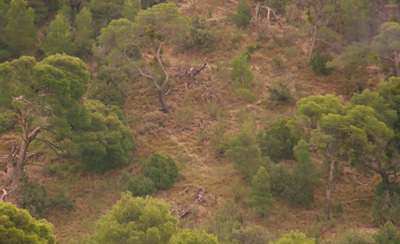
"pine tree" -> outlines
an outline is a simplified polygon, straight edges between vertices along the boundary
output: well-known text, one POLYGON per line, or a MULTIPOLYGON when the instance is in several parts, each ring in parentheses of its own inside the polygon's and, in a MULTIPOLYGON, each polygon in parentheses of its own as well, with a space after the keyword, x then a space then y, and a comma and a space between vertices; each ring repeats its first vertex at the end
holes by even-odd
POLYGON ((257 174, 253 177, 251 189, 252 193, 251 198, 247 202, 254 207, 255 212, 264 216, 268 214, 274 207, 274 200, 271 193, 270 189, 269 180, 270 177, 267 171, 264 167, 260 167, 257 172, 257 174))
POLYGON ((94 42, 94 34, 93 21, 91 13, 85 6, 79 13, 76 17, 75 23, 76 25, 75 44, 76 46, 79 50, 79 52, 85 52, 90 51, 94 42))
POLYGON ((23 0, 11 0, 10 5, 5 17, 7 24, 4 30, 4 42, 8 45, 11 50, 13 55, 16 56, 27 55, 31 53, 36 36, 36 28, 34 24, 34 18, 35 14, 33 8, 27 8, 27 2, 23 0))
POLYGON ((46 55, 52 55, 58 53, 64 53, 72 56, 76 52, 76 48, 73 41, 73 37, 70 26, 64 16, 59 14, 50 24, 49 31, 44 42, 41 42, 39 45, 46 55))

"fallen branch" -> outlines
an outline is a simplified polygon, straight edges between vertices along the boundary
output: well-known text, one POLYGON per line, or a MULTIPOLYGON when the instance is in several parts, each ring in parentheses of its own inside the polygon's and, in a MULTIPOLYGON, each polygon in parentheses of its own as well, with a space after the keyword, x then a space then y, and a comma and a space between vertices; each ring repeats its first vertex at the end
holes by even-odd
POLYGON ((180 219, 181 219, 187 216, 191 212, 194 207, 200 204, 203 200, 203 196, 205 192, 204 188, 200 188, 197 192, 195 197, 195 201, 191 204, 186 207, 179 207, 175 205, 171 205, 171 211, 175 213, 178 217, 180 219))

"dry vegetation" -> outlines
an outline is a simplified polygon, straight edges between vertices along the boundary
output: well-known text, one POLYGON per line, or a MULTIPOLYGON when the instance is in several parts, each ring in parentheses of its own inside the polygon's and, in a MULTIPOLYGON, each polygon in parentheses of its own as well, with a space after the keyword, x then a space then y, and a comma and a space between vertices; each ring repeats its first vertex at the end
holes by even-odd
MULTIPOLYGON (((158 192, 157 197, 163 199, 176 208, 184 208, 192 203, 197 190, 201 188, 205 189, 204 201, 181 221, 181 225, 206 229, 209 218, 213 216, 222 203, 230 199, 235 199, 244 210, 246 222, 259 224, 275 235, 297 229, 315 237, 327 237, 350 227, 368 231, 375 227, 371 215, 371 204, 374 197, 374 184, 377 178, 350 170, 345 166, 335 185, 332 195, 332 208, 333 218, 325 222, 322 217, 325 184, 323 172, 321 184, 316 191, 315 201, 309 209, 299 208, 291 208, 287 200, 276 198, 276 209, 267 218, 261 218, 254 214, 249 207, 244 204, 244 197, 250 189, 249 183, 235 170, 229 160, 216 154, 215 143, 228 139, 238 131, 243 120, 252 116, 259 129, 265 128, 278 118, 294 115, 296 111, 295 103, 280 105, 268 100, 267 86, 279 79, 286 81, 296 100, 307 95, 335 93, 346 100, 348 95, 343 77, 334 74, 324 77, 316 76, 307 65, 307 47, 310 43, 297 43, 295 35, 291 46, 279 46, 272 38, 284 38, 295 31, 294 27, 289 26, 282 16, 283 30, 278 29, 273 22, 270 29, 257 30, 255 24, 244 30, 237 30, 228 17, 236 6, 236 1, 214 0, 177 0, 176 3, 183 15, 190 16, 196 14, 205 18, 208 24, 215 29, 218 44, 214 52, 204 53, 190 50, 182 53, 178 50, 166 50, 170 62, 175 65, 193 64, 200 67, 204 57, 208 57, 209 66, 199 75, 193 85, 187 91, 182 80, 171 80, 171 89, 165 98, 172 111, 169 115, 160 111, 156 95, 147 80, 138 80, 129 85, 128 98, 123 108, 134 138, 136 150, 131 165, 127 168, 110 171, 102 175, 80 173, 72 168, 63 166, 63 162, 52 162, 51 166, 43 169, 42 178, 47 178, 49 193, 54 195, 60 191, 65 191, 70 199, 74 200, 75 206, 72 211, 52 212, 47 219, 54 224, 58 243, 74 243, 94 230, 94 224, 102 213, 108 212, 125 188, 126 175, 138 172, 141 163, 155 152, 172 157, 178 164, 180 178, 171 190, 158 192), (250 102, 237 99, 229 77, 229 62, 237 53, 245 51, 247 45, 260 46, 252 55, 250 63, 252 71, 255 75, 254 86, 250 89, 257 98, 250 102), (205 118, 206 124, 206 138, 200 138, 198 126, 200 116, 205 118), (261 40, 257 32, 261 31, 267 40, 261 40), (280 59, 279 65, 274 60, 280 59)), ((383 78, 382 74, 371 68, 370 85, 372 87, 383 78)), ((3 138, 0 153, 5 153, 2 148, 6 148, 7 138, 3 138)), ((322 168, 322 159, 318 154, 313 156, 322 168)), ((90 64, 91 71, 95 72, 95 64, 90 64)))

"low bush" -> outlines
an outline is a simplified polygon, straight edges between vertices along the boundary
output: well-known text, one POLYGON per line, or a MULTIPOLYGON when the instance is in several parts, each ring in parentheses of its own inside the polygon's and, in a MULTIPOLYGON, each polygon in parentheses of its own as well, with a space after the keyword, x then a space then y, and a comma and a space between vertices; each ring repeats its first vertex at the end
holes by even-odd
POLYGON ((310 60, 310 64, 313 71, 318 75, 328 75, 331 73, 331 69, 327 68, 326 63, 333 60, 332 59, 329 55, 316 51, 310 60))
POLYGON ((165 190, 171 188, 173 184, 176 180, 178 176, 178 169, 173 159, 169 157, 164 157, 157 153, 152 155, 148 161, 142 165, 141 170, 144 176, 148 177, 150 179, 154 182, 156 188, 165 190))
POLYGON ((139 175, 140 176, 135 176, 129 179, 128 184, 128 190, 133 193, 131 194, 134 196, 143 196, 150 195, 156 192, 157 190, 153 181, 145 176, 139 175))
POLYGON ((237 9, 237 13, 233 15, 232 14, 232 19, 238 29, 244 28, 248 26, 252 17, 252 11, 250 6, 245 0, 241 0, 238 4, 237 9))

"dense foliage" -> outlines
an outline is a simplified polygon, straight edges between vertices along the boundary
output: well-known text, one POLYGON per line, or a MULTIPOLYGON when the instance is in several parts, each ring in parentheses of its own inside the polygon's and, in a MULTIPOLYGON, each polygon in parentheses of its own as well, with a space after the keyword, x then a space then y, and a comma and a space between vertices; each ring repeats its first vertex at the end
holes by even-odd
POLYGON ((157 189, 167 189, 171 188, 174 182, 178 176, 178 169, 173 159, 169 157, 164 157, 159 154, 155 154, 150 157, 148 161, 142 165, 141 170, 142 174, 147 177, 153 181, 157 189))
POLYGON ((27 210, 19 209, 13 204, 0 201, 0 239, 2 243, 14 244, 23 243, 27 243, 38 244, 45 243, 52 244, 56 243, 56 239, 53 233, 53 227, 50 223, 43 219, 37 220, 32 217, 27 210))

